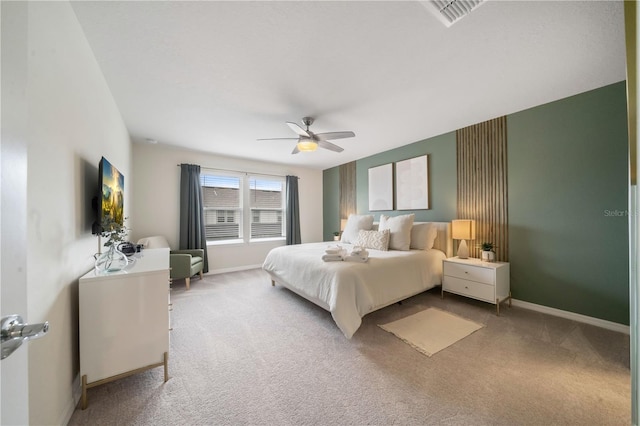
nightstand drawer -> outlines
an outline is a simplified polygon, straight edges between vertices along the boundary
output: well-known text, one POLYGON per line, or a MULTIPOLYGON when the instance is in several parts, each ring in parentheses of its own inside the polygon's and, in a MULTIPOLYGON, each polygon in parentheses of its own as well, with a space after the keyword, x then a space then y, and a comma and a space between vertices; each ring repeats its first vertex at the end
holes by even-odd
POLYGON ((481 283, 457 278, 445 275, 443 285, 443 290, 454 293, 490 302, 495 304, 495 286, 481 283))
POLYGON ((444 275, 446 276, 455 277, 466 280, 470 280, 491 285, 495 285, 495 271, 491 269, 481 267, 450 262, 444 262, 444 275))

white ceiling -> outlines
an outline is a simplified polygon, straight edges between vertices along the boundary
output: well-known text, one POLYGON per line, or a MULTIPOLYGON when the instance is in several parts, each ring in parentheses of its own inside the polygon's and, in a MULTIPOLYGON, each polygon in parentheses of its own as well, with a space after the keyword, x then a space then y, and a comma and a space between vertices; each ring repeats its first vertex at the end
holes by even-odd
POLYGON ((205 152, 324 169, 483 121, 600 87, 625 79, 624 19, 622 1, 523 2, 489 1, 448 29, 418 1, 269 1, 88 2, 71 2, 133 139, 142 143, 148 138, 162 143, 205 152), (314 132, 353 130, 356 138, 333 141, 344 148, 342 154, 323 150, 291 155, 295 141, 255 141, 259 138, 296 137, 284 122, 299 122, 303 116, 315 116, 314 132))

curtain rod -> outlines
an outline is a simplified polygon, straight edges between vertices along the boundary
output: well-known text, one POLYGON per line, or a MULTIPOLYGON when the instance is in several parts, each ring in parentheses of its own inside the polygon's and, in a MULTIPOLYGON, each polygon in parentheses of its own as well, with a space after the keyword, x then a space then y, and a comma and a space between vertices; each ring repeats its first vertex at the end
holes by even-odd
MULTIPOLYGON (((248 172, 239 170, 229 169, 216 168, 208 167, 200 166, 205 169, 212 170, 224 171, 229 172, 242 173, 246 175, 254 174, 257 175, 269 176, 278 177, 286 177, 286 175, 279 175, 264 173, 252 172, 248 172)), ((176 164, 179 168, 182 164, 176 164)), ((299 180, 300 180, 300 178, 296 176, 299 180)))

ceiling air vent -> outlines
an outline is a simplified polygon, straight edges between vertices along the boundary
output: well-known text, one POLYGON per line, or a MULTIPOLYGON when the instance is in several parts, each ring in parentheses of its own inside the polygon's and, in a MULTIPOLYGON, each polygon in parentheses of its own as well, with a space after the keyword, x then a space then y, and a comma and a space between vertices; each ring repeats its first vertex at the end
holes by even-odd
POLYGON ((475 9, 484 3, 485 0, 430 0, 419 2, 432 13, 445 25, 449 27, 470 13, 475 9))

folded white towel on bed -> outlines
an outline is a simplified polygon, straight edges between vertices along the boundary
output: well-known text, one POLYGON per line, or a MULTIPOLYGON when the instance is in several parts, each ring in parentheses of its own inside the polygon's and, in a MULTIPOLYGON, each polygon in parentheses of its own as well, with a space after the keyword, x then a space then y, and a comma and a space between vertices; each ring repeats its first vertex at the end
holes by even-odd
POLYGON ((343 261, 343 255, 341 254, 326 254, 322 256, 322 260, 326 262, 339 261, 343 261))
POLYGON ((354 256, 348 255, 350 256, 345 256, 344 261, 351 262, 364 263, 368 262, 368 257, 354 256))
POLYGON ((344 252, 346 253, 345 249, 340 245, 330 245, 325 249, 325 253, 328 254, 341 254, 344 252))
POLYGON ((365 263, 368 261, 369 252, 366 249, 359 247, 356 246, 349 255, 344 257, 345 261, 365 263))

